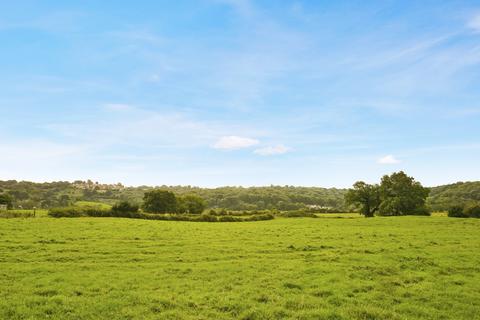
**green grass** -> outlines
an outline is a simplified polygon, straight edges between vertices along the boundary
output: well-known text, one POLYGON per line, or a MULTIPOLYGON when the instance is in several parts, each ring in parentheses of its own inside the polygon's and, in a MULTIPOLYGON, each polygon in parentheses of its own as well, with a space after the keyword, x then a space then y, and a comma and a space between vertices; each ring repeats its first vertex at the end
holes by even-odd
POLYGON ((457 219, 442 217, 342 218, 323 216, 317 219, 297 218, 248 223, 201 223, 154 221, 114 218, 38 219, 0 219, 0 319, 366 319, 480 319, 480 219, 457 219))
POLYGON ((80 207, 95 208, 108 210, 112 208, 112 206, 104 203, 99 202, 85 201, 78 201, 76 202, 75 202, 74 206, 80 207))

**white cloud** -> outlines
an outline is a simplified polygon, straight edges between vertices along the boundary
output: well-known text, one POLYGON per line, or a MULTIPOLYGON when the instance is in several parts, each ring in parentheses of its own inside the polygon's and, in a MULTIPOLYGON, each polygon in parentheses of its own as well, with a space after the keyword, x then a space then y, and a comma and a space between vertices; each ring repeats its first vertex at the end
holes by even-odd
POLYGON ((286 153, 290 151, 291 151, 291 149, 283 145, 278 145, 276 146, 269 146, 262 148, 257 149, 253 152, 256 154, 264 156, 277 155, 286 153))
POLYGON ((213 146, 214 148, 219 149, 223 149, 232 150, 236 149, 247 148, 258 144, 259 142, 258 140, 244 137, 234 136, 224 136, 219 139, 213 146))
POLYGON ((392 155, 387 155, 377 160, 377 163, 382 164, 397 164, 401 162, 401 161, 397 159, 392 155))
POLYGON ((468 23, 468 27, 474 31, 475 32, 480 33, 480 13, 470 19, 468 23))

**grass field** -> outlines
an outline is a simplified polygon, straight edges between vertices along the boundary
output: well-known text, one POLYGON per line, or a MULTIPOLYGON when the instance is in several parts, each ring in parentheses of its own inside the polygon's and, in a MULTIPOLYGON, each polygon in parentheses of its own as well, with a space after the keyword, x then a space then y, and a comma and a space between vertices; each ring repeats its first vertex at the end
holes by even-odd
POLYGON ((135 220, 112 218, 55 219, 46 217, 31 219, 0 219, 0 319, 399 319, 480 319, 480 220, 440 217, 399 217, 366 219, 351 215, 346 218, 322 217, 318 219, 302 218, 243 223, 197 223, 135 220))

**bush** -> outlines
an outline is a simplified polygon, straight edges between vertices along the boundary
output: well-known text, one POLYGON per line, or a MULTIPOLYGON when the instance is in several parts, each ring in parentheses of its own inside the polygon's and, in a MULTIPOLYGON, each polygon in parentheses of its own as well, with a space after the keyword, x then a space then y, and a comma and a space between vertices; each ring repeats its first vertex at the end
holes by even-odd
POLYGON ((218 217, 214 215, 206 214, 194 216, 181 214, 155 214, 139 212, 130 212, 119 210, 111 210, 98 208, 76 207, 65 207, 63 208, 54 208, 50 209, 48 215, 52 217, 59 218, 66 217, 70 218, 81 217, 117 217, 139 219, 154 220, 177 221, 208 222, 240 222, 270 220, 275 218, 272 214, 259 214, 244 218, 228 215, 218 217))
POLYGON ((242 219, 237 217, 231 216, 220 216, 218 219, 219 222, 240 222, 244 220, 242 219))
POLYGON ((111 208, 112 213, 122 214, 134 213, 138 212, 139 208, 139 206, 134 204, 132 204, 127 201, 123 201, 121 202, 116 204, 111 208))
POLYGON ((286 217, 290 218, 301 217, 318 218, 314 213, 303 211, 305 210, 298 210, 294 211, 290 211, 284 212, 280 214, 282 217, 286 217))
POLYGON ((414 212, 410 215, 423 216, 431 216, 431 212, 429 211, 427 207, 423 206, 415 209, 414 212))
POLYGON ((259 215, 254 215, 250 217, 243 220, 244 221, 257 221, 272 220, 276 217, 275 216, 271 214, 263 214, 259 215))
POLYGON ((202 215, 199 215, 201 216, 192 219, 192 221, 205 222, 215 222, 219 221, 217 217, 211 215, 206 214, 202 215))
POLYGON ((464 208, 461 206, 456 205, 451 207, 450 208, 448 211, 448 215, 449 217, 466 218, 468 217, 468 215, 464 213, 464 208))
POLYGON ((464 214, 469 217, 472 218, 480 218, 480 205, 478 204, 473 205, 467 206, 464 210, 464 214))
POLYGON ((194 194, 191 194, 180 197, 177 198, 178 205, 177 210, 178 213, 201 214, 205 209, 206 207, 206 201, 202 198, 194 194))
POLYGON ((0 193, 0 204, 8 206, 7 207, 7 209, 12 209, 13 205, 13 201, 12 197, 8 194, 6 194, 2 193, 1 195, 0 193))
POLYGON ((63 217, 84 217, 88 216, 99 217, 108 217, 113 216, 111 210, 99 208, 83 207, 64 207, 62 208, 54 208, 50 209, 48 214, 49 216, 58 218, 63 217))
POLYGON ((49 210, 48 214, 49 216, 58 218, 65 217, 78 217, 85 216, 83 210, 79 208, 73 207, 67 207, 63 208, 53 208, 49 210))
POLYGON ((144 194, 144 201, 143 208, 146 212, 157 213, 172 213, 177 212, 178 203, 175 195, 172 191, 157 189, 155 190, 149 191, 144 194))

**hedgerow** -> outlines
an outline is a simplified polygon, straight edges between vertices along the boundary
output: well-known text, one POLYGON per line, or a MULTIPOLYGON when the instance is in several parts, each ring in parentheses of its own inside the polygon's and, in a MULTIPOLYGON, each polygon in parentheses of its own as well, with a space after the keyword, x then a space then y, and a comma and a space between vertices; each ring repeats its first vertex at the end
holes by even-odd
POLYGON ((48 215, 52 217, 59 218, 93 217, 117 217, 139 219, 154 220, 177 221, 208 222, 241 222, 254 221, 271 220, 275 218, 273 214, 269 214, 253 215, 249 217, 219 216, 219 217, 208 214, 196 215, 194 216, 182 214, 154 214, 142 212, 124 212, 116 210, 112 210, 97 208, 71 207, 65 207, 63 208, 56 208, 50 209, 48 215))

